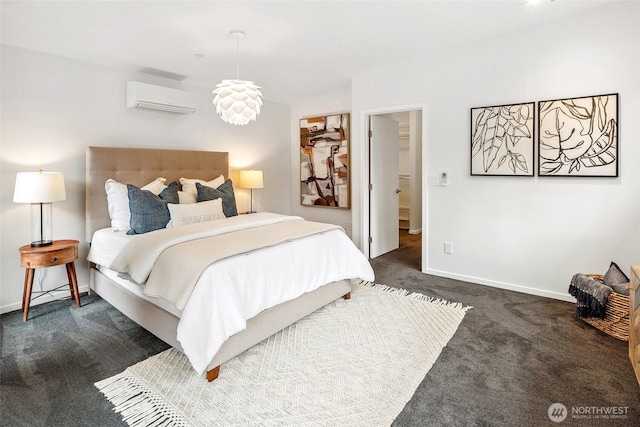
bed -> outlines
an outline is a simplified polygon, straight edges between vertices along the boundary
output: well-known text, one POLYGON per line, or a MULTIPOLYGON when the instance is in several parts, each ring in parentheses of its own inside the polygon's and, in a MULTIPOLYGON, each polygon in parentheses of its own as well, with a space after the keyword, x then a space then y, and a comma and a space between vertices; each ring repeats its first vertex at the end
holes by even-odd
MULTIPOLYGON (((91 244, 90 259, 90 289, 134 321, 170 345, 186 353, 196 368, 191 356, 193 344, 188 341, 201 341, 206 345, 210 335, 213 342, 219 339, 206 328, 221 329, 216 325, 205 324, 202 335, 200 326, 194 327, 194 318, 199 318, 201 310, 216 311, 207 306, 210 290, 203 284, 206 276, 220 278, 221 274, 208 272, 224 268, 223 263, 249 262, 253 265, 261 264, 260 258, 272 250, 282 258, 285 251, 307 244, 305 239, 318 239, 335 231, 320 233, 263 249, 249 251, 214 263, 202 274, 192 292, 195 296, 180 307, 168 302, 163 298, 145 295, 144 290, 149 283, 138 285, 109 268, 111 260, 121 256, 121 248, 127 247, 129 238, 110 230, 111 223, 105 191, 105 183, 108 179, 140 186, 162 177, 169 183, 187 177, 211 181, 221 175, 228 177, 228 153, 201 151, 100 147, 88 147, 86 154, 86 239, 91 244), (92 252, 100 253, 98 247, 103 239, 115 242, 116 250, 103 250, 107 258, 93 257, 92 252)), ((215 344, 215 354, 195 357, 205 369, 207 381, 212 381, 218 376, 221 364, 310 313, 339 298, 350 298, 352 276, 308 287, 308 291, 273 288, 278 297, 273 297, 271 291, 254 291, 258 294, 267 295, 271 302, 251 302, 254 311, 259 305, 272 304, 246 319, 246 326, 226 337, 221 345, 215 344), (304 292, 292 298, 290 292, 304 292)), ((298 218, 264 213, 238 216, 210 222, 218 227, 245 227, 244 223, 251 223, 251 227, 259 227, 253 223, 261 222, 268 225, 275 221, 299 224, 298 218)), ((361 264, 358 273, 345 273, 367 280, 373 280, 373 271, 362 255, 353 265, 361 264)), ((306 284, 307 276, 303 274, 299 280, 286 278, 292 282, 306 284)), ((264 278, 268 278, 270 274, 265 266, 264 278)), ((148 233, 145 238, 164 233, 148 233)), ((181 228, 200 227, 199 223, 181 228)), ((165 234, 176 234, 175 228, 165 234)), ((256 279, 242 278, 239 282, 256 279)), ((229 236, 226 231, 215 232, 229 236)), ((225 271, 225 277, 234 275, 225 271)), ((235 266, 236 271, 244 268, 235 266)), ((155 277, 165 277, 158 273, 155 277)))

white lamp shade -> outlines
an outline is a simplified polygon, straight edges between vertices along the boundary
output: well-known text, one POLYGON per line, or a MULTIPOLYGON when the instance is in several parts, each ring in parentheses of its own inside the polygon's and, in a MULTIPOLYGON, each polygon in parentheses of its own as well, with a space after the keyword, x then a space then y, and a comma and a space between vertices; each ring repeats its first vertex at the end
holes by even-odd
POLYGON ((241 170, 240 173, 239 184, 240 188, 252 189, 263 188, 263 172, 260 170, 241 170))
POLYGON ((48 203, 65 200, 66 196, 63 172, 43 172, 20 172, 16 174, 13 203, 48 203))
POLYGON ((262 95, 258 87, 253 82, 236 79, 234 80, 224 80, 218 84, 213 92, 214 96, 213 103, 216 107, 216 111, 220 116, 223 121, 235 125, 246 125, 251 121, 255 121, 263 104, 262 95))

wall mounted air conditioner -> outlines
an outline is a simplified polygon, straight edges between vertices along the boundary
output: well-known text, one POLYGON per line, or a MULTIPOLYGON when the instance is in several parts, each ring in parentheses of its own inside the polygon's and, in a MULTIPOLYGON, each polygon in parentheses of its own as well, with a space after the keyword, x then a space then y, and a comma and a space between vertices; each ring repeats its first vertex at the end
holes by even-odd
POLYGON ((192 93, 166 87, 133 81, 126 82, 126 107, 131 108, 161 112, 173 114, 189 114, 197 111, 198 99, 197 95, 192 93))

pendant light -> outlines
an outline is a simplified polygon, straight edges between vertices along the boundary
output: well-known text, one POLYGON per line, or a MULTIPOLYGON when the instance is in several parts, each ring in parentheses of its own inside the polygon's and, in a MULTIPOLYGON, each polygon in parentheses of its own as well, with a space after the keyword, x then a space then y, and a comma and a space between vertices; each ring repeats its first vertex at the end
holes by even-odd
POLYGON ((216 89, 212 92, 215 96, 212 103, 216 106, 216 111, 220 116, 223 121, 235 125, 246 125, 251 121, 255 121, 260 112, 260 108, 263 104, 260 87, 255 85, 252 81, 241 80, 239 76, 239 38, 245 36, 244 31, 238 30, 233 30, 228 34, 232 37, 236 37, 236 62, 237 68, 236 79, 230 80, 224 80, 216 86, 216 89))

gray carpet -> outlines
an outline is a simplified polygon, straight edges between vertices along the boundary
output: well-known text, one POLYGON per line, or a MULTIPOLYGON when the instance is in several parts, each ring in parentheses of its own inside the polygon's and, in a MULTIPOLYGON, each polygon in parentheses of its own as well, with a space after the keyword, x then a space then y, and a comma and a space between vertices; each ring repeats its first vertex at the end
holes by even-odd
POLYGON ((71 301, 57 301, 31 307, 28 321, 23 324, 21 312, 9 313, 1 316, 2 332, 0 392, 0 426, 122 426, 121 417, 112 411, 112 405, 98 392, 92 383, 121 372, 127 367, 165 350, 169 346, 138 326, 97 296, 84 294, 81 298, 83 307, 79 308, 71 301))
MULTIPOLYGON (((573 304, 422 274, 419 270, 419 239, 404 236, 402 248, 372 261, 378 282, 473 306, 456 333, 394 424, 398 426, 483 425, 527 426, 557 425, 546 416, 550 403, 561 402, 568 408, 603 407, 627 407, 627 419, 567 419, 559 425, 637 425, 640 418, 640 387, 636 381, 627 356, 627 344, 606 335, 575 318, 573 304)), ((29 322, 23 324, 19 311, 1 316, 0 424, 4 426, 119 426, 124 424, 92 383, 121 372, 127 367, 167 348, 165 344, 130 321, 98 297, 82 295, 83 308, 78 308, 69 301, 59 301, 32 307, 29 322)))
POLYGON ((438 425, 468 426, 473 425, 527 426, 556 425, 603 426, 640 426, 640 390, 628 357, 628 344, 604 334, 575 317, 575 304, 428 275, 420 273, 420 237, 401 232, 401 248, 371 261, 378 282, 473 306, 440 357, 393 425, 399 426, 438 425), (573 406, 578 411, 597 410, 602 407, 627 407, 628 418, 568 418, 562 423, 552 423, 547 414, 549 406, 557 402, 564 404, 571 413, 573 406))

